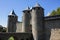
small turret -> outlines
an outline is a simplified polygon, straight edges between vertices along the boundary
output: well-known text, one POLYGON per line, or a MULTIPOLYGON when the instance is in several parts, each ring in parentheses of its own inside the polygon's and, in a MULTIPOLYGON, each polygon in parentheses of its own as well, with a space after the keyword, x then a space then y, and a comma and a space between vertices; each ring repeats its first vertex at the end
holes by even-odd
POLYGON ((23 18, 22 27, 22 31, 25 32, 31 32, 29 31, 30 21, 30 8, 28 6, 26 10, 23 10, 23 18))
POLYGON ((8 32, 16 32, 16 25, 18 16, 15 14, 14 9, 13 12, 12 10, 8 16, 8 32))

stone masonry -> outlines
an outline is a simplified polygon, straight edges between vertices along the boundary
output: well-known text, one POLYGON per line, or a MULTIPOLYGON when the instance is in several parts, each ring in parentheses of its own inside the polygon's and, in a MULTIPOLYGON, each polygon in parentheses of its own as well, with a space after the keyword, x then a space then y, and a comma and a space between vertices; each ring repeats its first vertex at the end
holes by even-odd
POLYGON ((7 33, 0 33, 0 40, 8 40, 9 37, 13 36, 15 40, 60 40, 60 15, 55 15, 55 16, 47 16, 47 17, 44 17, 44 9, 37 3, 34 7, 32 7, 32 9, 29 8, 29 7, 26 10, 23 10, 23 19, 22 22, 19 22, 17 20, 18 19, 18 16, 14 13, 14 11, 12 11, 10 15, 8 15, 8 32, 7 33), (21 24, 19 25, 19 23, 21 24), (19 29, 20 28, 20 30, 19 29), (18 31, 16 32, 16 31, 18 31), (18 23, 17 22, 18 22, 18 23), (19 31, 20 31, 20 32, 19 31), (18 32, 18 33, 17 33, 18 32), (4 38, 4 39, 3 39, 4 38))

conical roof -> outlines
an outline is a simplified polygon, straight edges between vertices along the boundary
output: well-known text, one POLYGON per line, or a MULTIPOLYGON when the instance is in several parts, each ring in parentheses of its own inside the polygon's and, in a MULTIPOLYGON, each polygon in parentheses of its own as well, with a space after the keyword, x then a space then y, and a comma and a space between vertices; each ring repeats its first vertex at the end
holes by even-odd
POLYGON ((24 11, 23 9, 23 12, 28 11, 30 11, 29 5, 24 11))
POLYGON ((42 8, 43 9, 40 5, 39 3, 36 3, 34 7, 32 7, 32 9, 36 8, 39 7, 37 8, 42 8))
POLYGON ((12 10, 9 15, 13 16, 17 16, 14 11, 15 10, 12 10))
POLYGON ((39 3, 36 3, 34 7, 41 7, 39 3))

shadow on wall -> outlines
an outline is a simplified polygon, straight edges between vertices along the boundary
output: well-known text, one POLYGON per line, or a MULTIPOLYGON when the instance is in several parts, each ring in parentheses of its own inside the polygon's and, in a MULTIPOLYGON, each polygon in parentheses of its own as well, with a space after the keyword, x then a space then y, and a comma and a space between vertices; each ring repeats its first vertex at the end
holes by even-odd
POLYGON ((29 39, 33 40, 32 33, 0 33, 0 40, 31 40, 29 39))

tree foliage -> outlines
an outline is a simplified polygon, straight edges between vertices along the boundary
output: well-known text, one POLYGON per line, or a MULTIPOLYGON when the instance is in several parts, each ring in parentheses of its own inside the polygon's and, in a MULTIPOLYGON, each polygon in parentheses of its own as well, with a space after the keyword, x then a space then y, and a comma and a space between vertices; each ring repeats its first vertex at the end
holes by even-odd
POLYGON ((7 40, 14 40, 14 37, 12 36, 7 40))
POLYGON ((0 32, 6 32, 7 29, 1 25, 0 26, 0 32))
POLYGON ((58 8, 57 9, 52 11, 50 15, 50 16, 59 15, 60 15, 60 7, 58 8))

